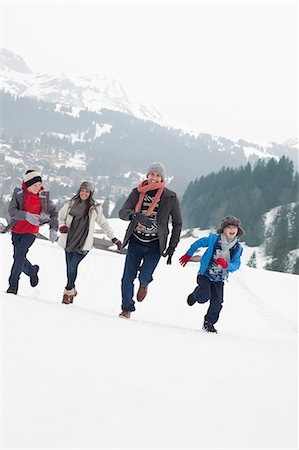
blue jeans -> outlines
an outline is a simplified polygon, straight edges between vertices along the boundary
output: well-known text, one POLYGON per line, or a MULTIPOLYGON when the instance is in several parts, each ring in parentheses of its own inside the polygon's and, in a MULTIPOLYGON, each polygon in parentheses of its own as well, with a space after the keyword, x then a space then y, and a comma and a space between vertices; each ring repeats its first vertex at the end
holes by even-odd
POLYGON ((125 262, 124 273, 121 281, 122 301, 122 311, 135 311, 135 303, 133 299, 134 293, 134 281, 139 270, 139 279, 141 287, 147 286, 153 279, 152 275, 160 259, 161 255, 160 256, 159 242, 154 246, 150 246, 139 243, 135 238, 131 238, 129 244, 125 262))
POLYGON ((191 296, 195 298, 198 303, 204 303, 210 300, 210 304, 207 312, 204 318, 205 321, 211 324, 214 324, 218 321, 220 312, 222 308, 223 298, 223 291, 224 283, 212 281, 206 276, 198 274, 197 281, 198 285, 193 292, 191 296))
POLYGON ((29 249, 34 242, 36 238, 36 236, 32 234, 20 234, 12 232, 12 241, 14 248, 14 255, 13 253, 14 262, 12 266, 11 273, 9 279, 9 286, 17 287, 21 273, 23 272, 30 277, 36 275, 36 270, 26 257, 29 249))
POLYGON ((75 283, 77 276, 78 266, 79 264, 87 254, 89 252, 87 252, 83 254, 76 252, 69 252, 65 251, 66 260, 67 278, 67 282, 66 289, 69 290, 73 289, 75 287, 75 283))

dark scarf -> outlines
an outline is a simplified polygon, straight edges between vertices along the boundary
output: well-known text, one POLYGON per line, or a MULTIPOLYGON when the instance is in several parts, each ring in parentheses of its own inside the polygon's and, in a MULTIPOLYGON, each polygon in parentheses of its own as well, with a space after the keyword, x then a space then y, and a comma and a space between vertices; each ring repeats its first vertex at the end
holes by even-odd
POLYGON ((66 252, 73 252, 75 251, 81 253, 89 231, 89 213, 86 214, 86 201, 81 201, 81 198, 76 198, 73 204, 70 209, 69 213, 73 218, 70 229, 68 233, 66 248, 66 252))

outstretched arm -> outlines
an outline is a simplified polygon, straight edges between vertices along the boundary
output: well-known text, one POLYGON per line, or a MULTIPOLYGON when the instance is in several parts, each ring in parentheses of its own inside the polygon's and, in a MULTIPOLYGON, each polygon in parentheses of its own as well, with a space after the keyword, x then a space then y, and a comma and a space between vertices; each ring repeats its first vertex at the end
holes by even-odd
POLYGON ((197 249, 203 247, 207 247, 209 238, 208 237, 204 237, 197 240, 190 246, 188 250, 184 255, 180 257, 179 261, 182 266, 184 267, 188 262, 191 258, 197 249))

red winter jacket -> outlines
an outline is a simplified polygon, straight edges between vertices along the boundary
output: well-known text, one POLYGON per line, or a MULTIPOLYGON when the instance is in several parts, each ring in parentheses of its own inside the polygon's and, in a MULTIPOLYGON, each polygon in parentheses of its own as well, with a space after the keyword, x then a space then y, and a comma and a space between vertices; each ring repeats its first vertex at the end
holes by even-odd
MULTIPOLYGON (((25 195, 24 200, 23 211, 29 212, 31 213, 40 215, 42 209, 42 205, 38 194, 34 194, 29 192, 23 181, 22 186, 25 195)), ((40 226, 36 226, 31 224, 25 220, 18 220, 16 224, 12 227, 11 231, 18 234, 32 234, 37 235, 40 226)), ((41 191, 45 188, 41 187, 41 191)))

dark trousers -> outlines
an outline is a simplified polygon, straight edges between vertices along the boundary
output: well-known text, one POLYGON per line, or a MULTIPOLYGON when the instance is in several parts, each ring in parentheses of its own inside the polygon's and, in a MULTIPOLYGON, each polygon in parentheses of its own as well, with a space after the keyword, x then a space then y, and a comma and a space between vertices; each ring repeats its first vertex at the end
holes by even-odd
POLYGON ((154 246, 150 246, 139 243, 136 239, 132 238, 129 243, 125 264, 123 276, 121 281, 122 301, 122 311, 135 311, 135 303, 133 299, 134 293, 134 281, 137 276, 137 272, 139 271, 139 279, 141 286, 147 286, 153 279, 153 273, 160 259, 161 255, 160 256, 159 242, 154 246))
POLYGON ((29 249, 34 242, 36 238, 36 236, 32 234, 20 234, 12 232, 12 241, 14 249, 13 257, 14 259, 9 280, 9 286, 17 287, 21 273, 23 272, 30 277, 36 275, 36 270, 26 257, 29 249))
POLYGON ((75 283, 77 276, 78 266, 79 264, 87 254, 88 252, 82 254, 75 251, 76 252, 69 252, 65 251, 66 261, 67 277, 67 281, 66 290, 70 290, 75 287, 75 283))
POLYGON ((220 312, 222 308, 223 300, 223 292, 224 282, 219 282, 211 281, 208 277, 201 275, 197 275, 197 281, 198 285, 193 292, 191 296, 195 298, 198 303, 204 303, 210 300, 210 304, 207 312, 204 319, 207 323, 214 324, 218 321, 220 312))

